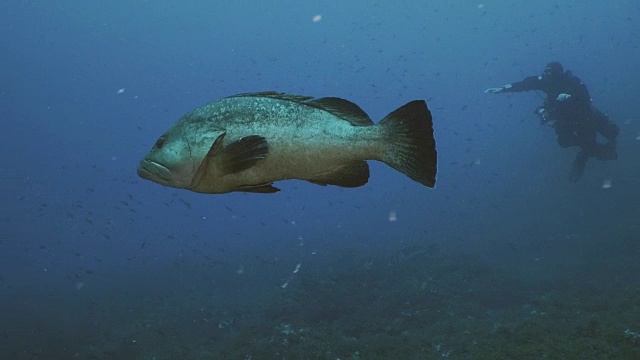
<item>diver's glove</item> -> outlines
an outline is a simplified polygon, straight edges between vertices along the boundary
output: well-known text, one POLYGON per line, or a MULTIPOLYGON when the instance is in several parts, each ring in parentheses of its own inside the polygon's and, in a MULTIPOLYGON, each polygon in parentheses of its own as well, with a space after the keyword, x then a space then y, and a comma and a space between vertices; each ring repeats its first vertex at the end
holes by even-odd
POLYGON ((558 101, 565 101, 571 98, 571 96, 570 94, 562 93, 558 95, 557 100, 558 101))
POLYGON ((505 91, 506 90, 511 88, 513 86, 510 84, 503 85, 505 86, 494 88, 489 88, 484 91, 484 93, 500 93, 505 91))
POLYGON ((484 91, 484 93, 499 93, 504 91, 504 87, 498 87, 496 88, 489 88, 484 91))

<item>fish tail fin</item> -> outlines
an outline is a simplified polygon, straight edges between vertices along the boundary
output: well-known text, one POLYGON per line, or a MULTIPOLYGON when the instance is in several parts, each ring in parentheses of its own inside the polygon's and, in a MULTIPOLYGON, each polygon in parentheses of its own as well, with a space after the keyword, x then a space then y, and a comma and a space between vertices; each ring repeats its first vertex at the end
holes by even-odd
POLYGON ((393 168, 401 172, 413 180, 431 188, 435 187, 437 167, 437 157, 436 146, 433 131, 432 117, 425 101, 421 100, 415 100, 406 104, 387 115, 379 124, 382 128, 385 140, 384 149, 381 160, 393 168))

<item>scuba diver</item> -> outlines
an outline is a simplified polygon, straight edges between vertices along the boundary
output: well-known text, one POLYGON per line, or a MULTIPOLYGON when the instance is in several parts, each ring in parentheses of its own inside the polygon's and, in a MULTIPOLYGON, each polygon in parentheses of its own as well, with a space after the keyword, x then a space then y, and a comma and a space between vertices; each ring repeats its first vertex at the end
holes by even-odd
POLYGON ((536 90, 542 91, 547 95, 544 103, 535 110, 542 123, 553 127, 557 135, 557 141, 562 148, 577 146, 581 148, 576 157, 571 168, 569 178, 572 182, 578 181, 582 175, 589 157, 594 157, 600 160, 613 160, 617 158, 616 145, 616 139, 619 133, 619 127, 610 120, 608 116, 593 106, 589 92, 585 84, 568 70, 564 71, 563 66, 557 62, 548 63, 540 76, 530 76, 521 81, 505 85, 501 87, 485 89, 485 93, 518 92, 536 90), (598 132, 608 141, 604 144, 596 141, 598 132))

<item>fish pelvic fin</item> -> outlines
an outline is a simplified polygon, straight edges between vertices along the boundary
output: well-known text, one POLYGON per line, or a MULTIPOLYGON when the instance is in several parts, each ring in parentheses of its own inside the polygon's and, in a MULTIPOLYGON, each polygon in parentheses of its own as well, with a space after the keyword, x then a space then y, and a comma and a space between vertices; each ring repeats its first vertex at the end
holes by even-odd
POLYGON ((432 117, 425 101, 421 100, 415 100, 406 104, 387 115, 379 124, 383 129, 386 142, 381 160, 393 168, 401 172, 413 180, 431 188, 435 187, 437 168, 437 156, 436 145, 433 133, 432 117))
POLYGON ((270 183, 268 184, 259 185, 251 186, 246 186, 240 187, 234 190, 235 191, 243 192, 260 193, 275 193, 280 191, 280 189, 274 186, 270 183))
POLYGON ((359 187, 365 185, 368 181, 370 174, 368 164, 364 161, 353 161, 325 173, 315 175, 312 179, 307 179, 308 181, 321 186, 333 185, 350 188, 359 187))

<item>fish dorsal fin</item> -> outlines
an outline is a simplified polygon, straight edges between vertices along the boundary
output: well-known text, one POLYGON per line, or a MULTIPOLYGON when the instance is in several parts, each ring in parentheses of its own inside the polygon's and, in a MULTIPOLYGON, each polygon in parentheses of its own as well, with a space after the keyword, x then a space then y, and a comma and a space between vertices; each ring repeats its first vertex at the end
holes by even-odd
POLYGON ((303 103, 308 100, 313 99, 313 97, 309 96, 296 95, 279 92, 271 91, 263 91, 265 92, 243 93, 234 95, 229 98, 238 97, 264 97, 282 100, 298 102, 303 103))
POLYGON ((305 179, 308 181, 322 186, 333 185, 350 188, 363 186, 367 183, 370 174, 368 164, 364 161, 354 161, 327 172, 315 175, 310 179, 305 179))
POLYGON ((335 97, 326 97, 307 101, 304 103, 324 110, 340 118, 348 121, 355 126, 369 126, 374 124, 369 115, 356 104, 347 100, 335 97))
POLYGON ((356 126, 368 126, 373 125, 373 122, 366 112, 354 103, 344 99, 335 97, 328 97, 315 99, 309 96, 296 95, 279 92, 269 91, 264 92, 246 93, 230 96, 233 97, 264 97, 286 101, 298 102, 304 105, 311 106, 328 112, 339 118, 347 121, 356 126))

